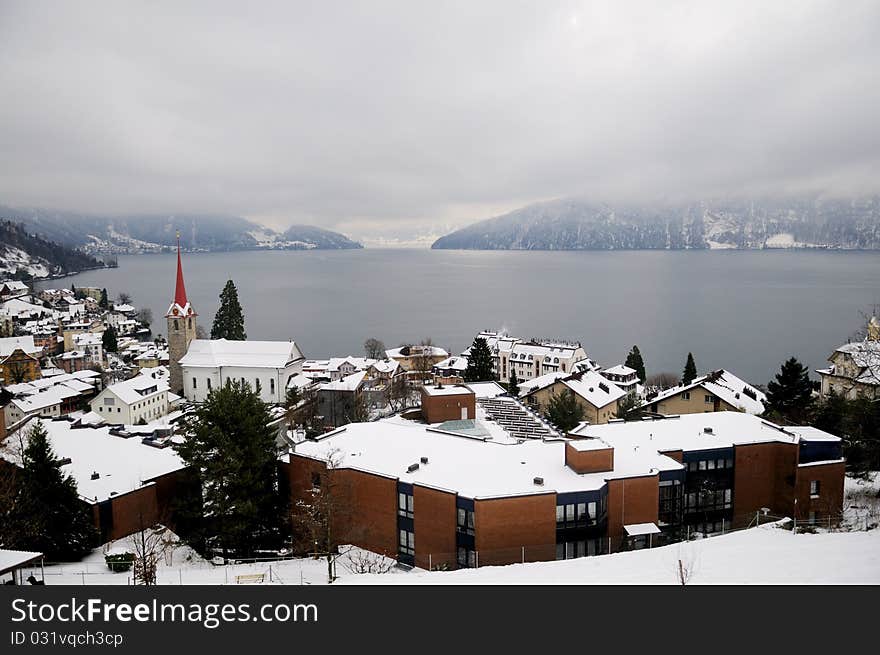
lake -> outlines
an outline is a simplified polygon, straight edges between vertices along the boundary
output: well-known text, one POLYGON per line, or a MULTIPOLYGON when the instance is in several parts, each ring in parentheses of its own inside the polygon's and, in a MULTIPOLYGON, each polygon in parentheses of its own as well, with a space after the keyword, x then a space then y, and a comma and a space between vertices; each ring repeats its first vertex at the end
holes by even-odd
MULTIPOLYGON (((247 335, 253 339, 295 339, 309 359, 363 353, 362 342, 373 335, 390 347, 427 338, 456 354, 463 350, 480 329, 503 329, 522 337, 540 336, 581 341, 590 356, 606 366, 622 362, 632 344, 639 344, 649 373, 682 370, 688 351, 693 351, 700 372, 723 366, 755 384, 765 384, 788 356, 795 355, 813 369, 824 366, 826 357, 861 326, 861 314, 880 301, 880 253, 809 251, 583 251, 573 252, 385 250, 366 249, 333 251, 272 251, 184 254, 183 265, 188 295, 208 333, 225 280, 234 279, 245 314, 247 335)), ((88 272, 39 286, 105 286, 111 298, 121 291, 131 293, 134 305, 152 308, 155 334, 165 334, 164 314, 174 294, 175 260, 173 255, 119 256, 119 268, 88 272)))

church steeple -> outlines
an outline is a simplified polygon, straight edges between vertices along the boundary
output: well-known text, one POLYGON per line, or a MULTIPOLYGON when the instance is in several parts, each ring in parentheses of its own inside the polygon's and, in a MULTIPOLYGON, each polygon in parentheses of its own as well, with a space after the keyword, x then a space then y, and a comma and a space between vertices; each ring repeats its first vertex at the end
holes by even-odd
POLYGON ((174 299, 166 313, 167 325, 167 338, 169 350, 169 385, 172 392, 179 393, 184 390, 184 383, 182 369, 179 362, 186 354, 191 341, 196 337, 197 328, 196 319, 197 314, 187 298, 182 268, 180 245, 180 236, 178 231, 177 236, 177 273, 174 299))

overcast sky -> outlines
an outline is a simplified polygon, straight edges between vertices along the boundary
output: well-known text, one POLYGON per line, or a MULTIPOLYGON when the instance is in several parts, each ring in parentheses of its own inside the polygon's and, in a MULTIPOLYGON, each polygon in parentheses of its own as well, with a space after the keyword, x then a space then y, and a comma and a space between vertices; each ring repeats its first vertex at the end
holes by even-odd
POLYGON ((0 204, 105 212, 218 212, 242 215, 276 225, 307 222, 356 234, 378 229, 390 233, 460 225, 538 200, 584 194, 599 199, 644 199, 807 191, 837 194, 875 193, 880 182, 880 3, 855 0, 820 2, 511 2, 259 2, 45 2, 1 0, 0 19, 0 204))

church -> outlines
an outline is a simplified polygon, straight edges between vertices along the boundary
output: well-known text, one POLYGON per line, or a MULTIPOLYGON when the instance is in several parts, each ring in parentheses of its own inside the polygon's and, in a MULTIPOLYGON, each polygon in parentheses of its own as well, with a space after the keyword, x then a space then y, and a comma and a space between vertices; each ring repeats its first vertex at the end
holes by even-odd
POLYGON ((235 381, 247 383, 265 403, 280 404, 285 401, 288 381, 301 373, 305 357, 294 341, 238 341, 201 339, 197 338, 197 313, 187 297, 182 268, 180 246, 178 237, 177 272, 174 298, 166 314, 170 367, 169 385, 172 391, 180 393, 191 402, 203 402, 212 390, 228 382, 235 381))

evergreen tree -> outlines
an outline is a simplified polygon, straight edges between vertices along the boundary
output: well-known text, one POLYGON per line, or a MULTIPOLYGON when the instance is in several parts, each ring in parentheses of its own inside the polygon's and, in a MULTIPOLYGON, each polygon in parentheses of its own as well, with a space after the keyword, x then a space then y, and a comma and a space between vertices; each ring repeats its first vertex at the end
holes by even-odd
POLYGON ((767 404, 769 410, 789 420, 799 422, 804 420, 813 402, 812 397, 812 384, 809 378, 808 369, 799 362, 794 356, 781 365, 781 371, 775 375, 775 380, 769 382, 767 386, 767 404))
POLYGON ((22 469, 16 477, 15 493, 7 517, 1 517, 3 546, 8 548, 42 552, 49 561, 79 559, 97 543, 98 537, 87 505, 80 500, 75 481, 61 471, 61 463, 55 455, 49 442, 47 431, 40 420, 36 420, 28 432, 27 443, 22 454, 22 469))
POLYGON ((186 521, 198 531, 194 540, 203 542, 224 554, 252 554, 256 549, 280 546, 286 497, 279 484, 277 458, 276 431, 268 425, 273 419, 267 407, 247 383, 231 382, 212 390, 205 401, 188 418, 184 427, 186 440, 175 447, 182 460, 191 468, 198 480, 190 489, 197 496, 181 504, 197 514, 184 517, 186 521))
POLYGON ((697 371, 693 355, 689 351, 681 382, 684 385, 689 385, 697 376, 697 371))
POLYGON ((237 290, 232 280, 228 280, 220 295, 220 307, 214 319, 211 331, 211 339, 222 339, 243 341, 248 338, 245 332, 243 312, 238 297, 237 290))
POLYGON ((634 345, 630 351, 626 359, 625 364, 628 367, 634 369, 637 373, 639 381, 644 384, 646 380, 646 373, 643 358, 637 345, 634 345))
POLYGON ((574 393, 567 389, 559 394, 552 393, 546 413, 546 418, 561 431, 567 432, 573 429, 583 420, 584 412, 583 407, 578 403, 574 393))
POLYGON ((508 386, 508 391, 511 395, 515 397, 519 396, 519 382, 515 370, 511 370, 511 373, 508 386))
POLYGON ((494 380, 494 374, 492 368, 492 353, 485 338, 476 337, 471 347, 467 366, 464 373, 464 379, 468 382, 474 382, 494 380))
POLYGON ((102 288, 99 303, 99 307, 105 310, 109 308, 109 303, 108 296, 106 288, 102 288))
POLYGON ((642 403, 638 396, 633 391, 619 400, 617 410, 615 413, 615 418, 627 420, 634 420, 640 418, 642 414, 642 410, 640 408, 642 403))
POLYGON ((117 334, 115 329, 112 325, 107 327, 102 336, 102 342, 103 350, 106 352, 116 353, 118 351, 117 334))

